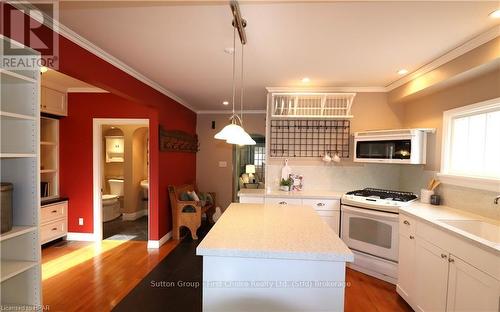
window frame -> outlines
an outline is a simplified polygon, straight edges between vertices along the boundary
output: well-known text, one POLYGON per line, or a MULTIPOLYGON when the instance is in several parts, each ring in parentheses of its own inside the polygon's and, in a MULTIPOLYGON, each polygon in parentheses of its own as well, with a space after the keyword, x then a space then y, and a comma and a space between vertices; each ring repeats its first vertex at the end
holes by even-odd
POLYGON ((452 120, 456 118, 470 116, 490 111, 494 111, 500 108, 500 97, 496 98, 469 105, 449 110, 443 112, 443 124, 442 129, 443 133, 442 137, 441 160, 441 166, 440 171, 437 175, 442 181, 442 182, 454 185, 498 192, 500 191, 500 179, 461 174, 450 172, 452 135, 452 120))

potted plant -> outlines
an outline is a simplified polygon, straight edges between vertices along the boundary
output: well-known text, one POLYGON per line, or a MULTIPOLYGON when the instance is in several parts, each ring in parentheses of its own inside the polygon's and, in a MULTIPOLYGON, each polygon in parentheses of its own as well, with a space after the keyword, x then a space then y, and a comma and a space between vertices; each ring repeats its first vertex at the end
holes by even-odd
POLYGON ((280 190, 285 191, 290 191, 290 189, 293 184, 293 180, 291 178, 285 179, 282 178, 280 182, 280 190))

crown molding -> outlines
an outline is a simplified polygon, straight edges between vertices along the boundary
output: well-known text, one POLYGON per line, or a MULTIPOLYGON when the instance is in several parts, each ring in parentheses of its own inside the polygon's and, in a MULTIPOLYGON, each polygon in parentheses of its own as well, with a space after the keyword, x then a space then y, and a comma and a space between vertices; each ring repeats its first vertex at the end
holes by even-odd
MULTIPOLYGON (((233 111, 231 110, 201 110, 197 111, 197 114, 203 115, 204 114, 225 114, 229 115, 233 114, 233 111)), ((243 114, 251 115, 254 114, 266 114, 266 110, 243 110, 243 114)))
POLYGON ((358 92, 362 93, 387 92, 385 87, 372 86, 374 87, 310 87, 306 88, 296 87, 266 87, 266 89, 269 93, 280 92, 309 92, 313 93, 340 92, 358 92))
POLYGON ((392 90, 405 84, 437 68, 486 43, 494 39, 500 35, 500 25, 497 25, 455 48, 451 50, 427 64, 421 67, 415 71, 406 76, 399 79, 393 82, 386 86, 386 92, 392 91, 392 90))
MULTIPOLYGON (((74 43, 90 52, 126 73, 172 99, 194 112, 197 112, 191 105, 184 100, 162 86, 125 63, 102 49, 87 39, 75 32, 65 25, 42 12, 43 16, 43 21, 49 21, 52 23, 44 23, 44 25, 73 42, 74 43)), ((26 3, 10 2, 9 3, 20 9, 30 7, 31 4, 26 3)))

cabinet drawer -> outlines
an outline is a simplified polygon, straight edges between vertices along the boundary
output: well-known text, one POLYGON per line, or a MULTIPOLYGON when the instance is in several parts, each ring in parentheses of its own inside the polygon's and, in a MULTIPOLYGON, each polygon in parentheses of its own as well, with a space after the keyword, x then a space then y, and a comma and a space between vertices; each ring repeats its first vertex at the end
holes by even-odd
POLYGON ((51 240, 55 238, 63 236, 67 234, 67 224, 66 219, 62 219, 64 220, 60 220, 45 224, 40 227, 40 240, 42 244, 51 240))
POLYGON ((416 220, 403 214, 399 214, 399 233, 406 236, 410 235, 415 236, 416 222, 416 220))
POLYGON ((241 203, 258 204, 263 204, 264 202, 264 197, 252 197, 240 196, 239 198, 239 202, 241 203))
POLYGON ((315 210, 334 210, 339 211, 340 209, 340 201, 338 200, 315 199, 314 199, 303 199, 303 205, 308 205, 312 206, 315 210))
POLYGON ((265 201, 266 204, 275 204, 294 205, 302 205, 302 200, 297 198, 276 198, 272 197, 270 198, 266 198, 265 201))
POLYGON ((67 202, 62 202, 54 204, 53 204, 41 207, 41 215, 40 219, 41 223, 42 224, 53 221, 57 219, 66 218, 67 212, 67 202))

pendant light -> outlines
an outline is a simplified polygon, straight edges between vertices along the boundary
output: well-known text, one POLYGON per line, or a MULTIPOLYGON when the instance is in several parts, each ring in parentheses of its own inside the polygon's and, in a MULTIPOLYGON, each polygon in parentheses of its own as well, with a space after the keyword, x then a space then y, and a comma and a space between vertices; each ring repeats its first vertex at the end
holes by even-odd
POLYGON ((238 2, 232 1, 231 6, 234 18, 233 21, 233 34, 232 73, 232 114, 230 118, 230 124, 225 126, 225 127, 213 137, 216 139, 225 140, 228 144, 247 145, 255 145, 256 143, 251 137, 243 128, 243 122, 242 118, 243 114, 243 47, 246 42, 244 30, 246 23, 241 17, 237 3, 238 2), (241 117, 236 114, 235 109, 236 79, 235 75, 236 65, 236 51, 235 47, 236 37, 236 28, 238 31, 240 38, 242 50, 241 71, 241 97, 240 101, 241 111, 241 117))

